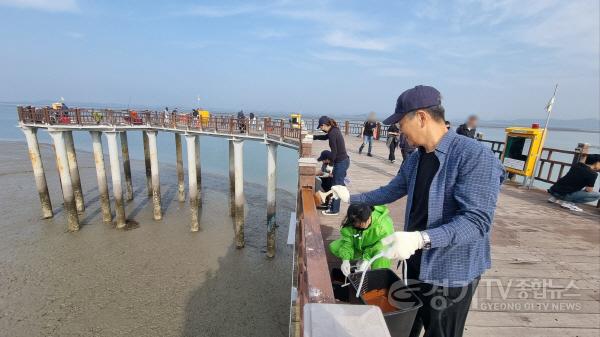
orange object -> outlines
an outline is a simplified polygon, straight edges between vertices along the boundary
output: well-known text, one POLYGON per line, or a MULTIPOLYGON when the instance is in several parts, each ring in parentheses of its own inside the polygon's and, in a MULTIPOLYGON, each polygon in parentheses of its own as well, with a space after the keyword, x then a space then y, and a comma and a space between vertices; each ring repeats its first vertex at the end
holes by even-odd
POLYGON ((373 305, 377 306, 381 309, 383 313, 395 312, 399 309, 389 303, 388 298, 388 289, 375 289, 365 292, 362 297, 365 303, 369 305, 373 305))

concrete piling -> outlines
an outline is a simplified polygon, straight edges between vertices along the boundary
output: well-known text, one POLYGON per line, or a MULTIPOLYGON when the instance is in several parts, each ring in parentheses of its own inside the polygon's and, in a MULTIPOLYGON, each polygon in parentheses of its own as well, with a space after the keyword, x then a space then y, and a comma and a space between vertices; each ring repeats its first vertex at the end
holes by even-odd
POLYGON ((101 137, 102 133, 98 131, 92 131, 90 132, 92 139, 93 153, 97 176, 99 195, 100 193, 100 199, 103 221, 105 223, 112 223, 112 218, 106 172, 105 167, 102 141, 101 137))
POLYGON ((277 177, 276 173, 277 151, 277 143, 269 142, 267 145, 267 254, 266 252, 267 257, 274 257, 276 249, 276 230, 277 226, 276 221, 276 197, 277 177))
POLYGON ((149 151, 151 168, 152 188, 153 212, 153 216, 154 220, 162 220, 161 199, 160 185, 159 172, 159 166, 157 150, 157 131, 147 131, 148 139, 149 151))
POLYGON ((74 192, 75 199, 77 210, 80 213, 84 212, 85 208, 82 189, 77 160, 72 131, 65 131, 64 138, 66 147, 69 169, 74 192))
POLYGON ((195 139, 195 148, 196 162, 195 160, 196 170, 197 184, 199 192, 198 198, 201 199, 201 172, 200 141, 200 137, 198 134, 195 139))
POLYGON ((148 137, 148 136, 146 131, 143 131, 142 134, 143 142, 144 154, 145 170, 147 186, 147 195, 152 197, 151 169, 150 156, 149 152, 148 137))
POLYGON ((230 192, 229 196, 230 204, 230 215, 232 218, 235 214, 235 202, 234 204, 235 196, 235 171, 234 152, 234 148, 233 141, 232 139, 228 141, 229 147, 229 188, 230 192))
POLYGON ((116 219, 116 227, 120 229, 125 228, 126 224, 126 220, 124 206, 121 177, 117 139, 117 132, 112 131, 110 132, 106 132, 109 154, 109 158, 111 170, 111 174, 113 189, 113 196, 115 201, 116 219))
POLYGON ((25 135, 28 147, 29 156, 31 161, 36 184, 41 204, 42 212, 42 218, 53 218, 53 212, 43 165, 39 148, 39 145, 37 137, 37 128, 29 127, 21 127, 25 135))
POLYGON ((67 231, 75 231, 79 230, 79 222, 77 209, 75 199, 74 191, 71 179, 71 171, 70 171, 66 145, 65 142, 65 134, 69 132, 57 131, 49 131, 55 145, 56 159, 57 165, 59 172, 63 195, 65 216, 67 221, 67 231))
POLYGON ((193 233, 199 230, 199 221, 198 210, 199 206, 198 199, 198 183, 196 173, 196 152, 197 154, 196 146, 196 142, 195 138, 198 136, 186 134, 188 174, 188 188, 190 207, 190 216, 191 222, 190 229, 193 233))
POLYGON ((128 146, 127 132, 124 131, 120 133, 121 148, 122 154, 125 182, 126 200, 129 201, 133 200, 133 190, 131 172, 130 160, 128 146))
POLYGON ((244 209, 245 200, 243 186, 244 182, 243 175, 243 140, 236 139, 233 141, 234 155, 234 171, 235 176, 234 180, 235 184, 235 198, 234 202, 235 206, 235 217, 234 215, 235 231, 236 247, 241 248, 245 246, 244 231, 244 222, 245 218, 244 209))
POLYGON ((185 194, 184 177, 184 173, 182 153, 181 135, 179 133, 175 133, 176 161, 176 168, 178 180, 178 198, 179 202, 185 202, 185 194))

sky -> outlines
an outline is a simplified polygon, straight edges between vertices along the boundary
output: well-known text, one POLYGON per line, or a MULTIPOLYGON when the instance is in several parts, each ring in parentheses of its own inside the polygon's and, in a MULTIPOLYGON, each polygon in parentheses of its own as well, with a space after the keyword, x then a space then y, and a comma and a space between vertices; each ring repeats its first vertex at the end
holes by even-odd
POLYGON ((342 1, 134 1, 40 0, 0 0, 0 101, 26 102, 64 97, 66 101, 112 103, 152 106, 193 107, 200 98, 200 105, 210 109, 342 115, 363 114, 374 111, 382 118, 394 110, 396 99, 402 91, 420 84, 432 85, 440 90, 449 119, 460 119, 475 112, 483 119, 541 118, 555 84, 559 84, 554 113, 558 119, 598 118, 600 113, 600 9, 598 0, 572 0, 342 1))

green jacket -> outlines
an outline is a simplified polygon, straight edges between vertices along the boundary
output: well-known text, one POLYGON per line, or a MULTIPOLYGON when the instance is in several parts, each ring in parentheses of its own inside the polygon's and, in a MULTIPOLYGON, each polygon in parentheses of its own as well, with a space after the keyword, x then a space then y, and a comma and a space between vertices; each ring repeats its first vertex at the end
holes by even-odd
MULTIPOLYGON (((340 232, 341 238, 332 242, 329 246, 331 253, 343 260, 354 260, 359 259, 368 260, 383 250, 383 245, 380 240, 394 232, 393 222, 389 214, 389 209, 385 206, 375 206, 371 216, 371 225, 366 229, 360 230, 350 226, 343 227, 340 232)), ((389 260, 385 259, 386 260, 376 264, 380 267, 389 267, 389 260)), ((373 268, 378 267, 374 264, 373 268)))

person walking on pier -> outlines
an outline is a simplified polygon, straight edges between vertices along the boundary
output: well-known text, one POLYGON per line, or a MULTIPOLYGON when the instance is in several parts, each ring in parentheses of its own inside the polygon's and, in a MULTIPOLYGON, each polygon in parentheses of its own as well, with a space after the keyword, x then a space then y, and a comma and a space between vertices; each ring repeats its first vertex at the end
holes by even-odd
POLYGON ((395 153, 396 149, 398 146, 398 139, 400 135, 399 129, 396 123, 393 123, 388 127, 386 144, 389 150, 389 154, 388 159, 391 163, 395 163, 395 153))
POLYGON ((373 206, 391 203, 407 195, 404 231, 397 232, 383 239, 385 256, 391 259, 406 260, 409 281, 412 289, 424 305, 418 310, 410 336, 419 336, 424 326, 426 336, 462 336, 471 300, 482 273, 491 267, 490 250, 490 234, 499 191, 505 172, 498 158, 487 148, 475 140, 460 136, 446 128, 440 92, 431 86, 417 86, 402 93, 398 99, 394 114, 385 120, 384 124, 400 122, 400 128, 411 143, 419 147, 417 152, 407 158, 396 176, 388 184, 370 192, 349 196, 347 191, 339 191, 340 197, 352 203, 365 203, 373 206))
POLYGON ((476 134, 476 129, 478 121, 478 117, 475 115, 470 115, 466 123, 462 124, 456 129, 456 133, 464 136, 470 138, 475 138, 476 134))
POLYGON ((377 123, 375 117, 375 112, 370 112, 368 117, 364 124, 361 132, 361 136, 363 141, 359 149, 359 154, 363 154, 362 153, 364 146, 368 144, 368 149, 367 156, 372 156, 371 152, 372 150, 373 139, 374 133, 377 127, 377 123))
MULTIPOLYGON (((326 116, 319 117, 318 125, 318 129, 326 133, 325 135, 315 135, 312 139, 319 140, 328 140, 331 152, 331 158, 333 158, 333 169, 332 173, 333 177, 333 185, 338 185, 345 186, 345 180, 350 163, 350 160, 346 150, 344 137, 338 127, 336 121, 326 116)), ((338 215, 340 208, 340 198, 335 198, 331 203, 331 207, 327 210, 321 211, 325 215, 338 215)))
POLYGON ((547 190, 552 195, 547 201, 561 204, 563 207, 578 211, 583 211, 578 207, 572 204, 577 203, 586 203, 596 201, 600 199, 600 192, 594 190, 594 185, 600 171, 600 154, 589 154, 586 159, 584 164, 580 162, 573 165, 565 176, 561 177, 557 182, 547 190))

